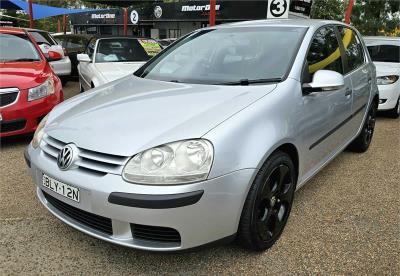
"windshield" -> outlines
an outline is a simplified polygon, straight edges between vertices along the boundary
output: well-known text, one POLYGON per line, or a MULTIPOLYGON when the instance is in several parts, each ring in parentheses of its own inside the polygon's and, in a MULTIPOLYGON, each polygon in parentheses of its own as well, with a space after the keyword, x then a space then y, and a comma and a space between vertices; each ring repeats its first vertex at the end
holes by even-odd
POLYGON ((385 62, 400 63, 400 48, 399 46, 391 45, 376 45, 374 46, 369 46, 367 47, 370 55, 373 61, 378 62, 385 62))
POLYGON ((41 60, 40 56, 38 52, 32 43, 26 35, 18 34, 8 34, 0 33, 0 62, 22 62, 39 61, 41 60), (14 50, 18 48, 18 51, 14 50))
POLYGON ((279 27, 269 26, 267 27, 248 27, 226 28, 202 30, 191 34, 167 49, 157 57, 136 72, 135 75, 145 78, 176 82, 212 84, 249 83, 259 80, 273 80, 278 81, 285 76, 290 67, 295 54, 305 33, 306 28, 294 27, 279 27))
POLYGON ((95 57, 95 63, 116 62, 124 62, 147 61, 149 58, 149 56, 141 45, 137 39, 121 38, 114 39, 100 39, 98 43, 97 50, 95 57))

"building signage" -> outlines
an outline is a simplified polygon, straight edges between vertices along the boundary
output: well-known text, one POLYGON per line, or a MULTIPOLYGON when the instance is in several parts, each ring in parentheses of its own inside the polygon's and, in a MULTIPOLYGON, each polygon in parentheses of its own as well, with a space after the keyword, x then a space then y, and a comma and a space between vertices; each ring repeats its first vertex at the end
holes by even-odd
POLYGON ((310 17, 312 2, 312 0, 292 0, 290 4, 290 12, 292 12, 294 13, 302 16, 308 18, 310 17))
POLYGON ((279 19, 284 18, 288 18, 289 14, 289 5, 290 0, 271 0, 269 1, 268 2, 267 17, 268 19, 272 19, 276 18, 279 19))
POLYGON ((154 14, 155 18, 159 19, 160 18, 162 17, 162 8, 159 6, 155 6, 154 9, 154 14))
POLYGON ((136 10, 132 10, 130 14, 130 19, 132 24, 137 24, 139 20, 139 15, 137 11, 136 10))
POLYGON ((105 13, 107 14, 91 14, 91 19, 115 19, 115 14, 105 13))
MULTIPOLYGON (((182 12, 201 11, 210 11, 210 5, 183 5, 181 9, 182 12)), ((216 11, 220 10, 220 5, 215 5, 215 9, 216 11)))
MULTIPOLYGON (((308 18, 310 15, 312 0, 266 0, 226 1, 218 0, 216 7, 216 15, 217 24, 226 22, 230 22, 271 18, 286 18, 291 15, 308 18)), ((147 1, 141 6, 129 8, 128 13, 128 24, 132 25, 147 24, 151 24, 154 22, 164 22, 168 21, 175 22, 185 22, 208 23, 210 10, 209 0, 197 1, 175 1, 171 2, 151 1, 147 1)), ((119 25, 123 24, 123 9, 112 9, 114 10, 95 11, 79 14, 70 14, 72 24, 77 26, 102 25, 114 24, 119 25)))

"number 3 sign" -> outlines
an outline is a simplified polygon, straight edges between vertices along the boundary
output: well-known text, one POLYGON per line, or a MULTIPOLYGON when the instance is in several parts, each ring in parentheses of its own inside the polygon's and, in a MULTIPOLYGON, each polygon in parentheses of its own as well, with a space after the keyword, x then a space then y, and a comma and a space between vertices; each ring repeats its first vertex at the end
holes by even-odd
POLYGON ((289 12, 289 8, 290 0, 268 0, 268 4, 267 19, 274 18, 288 18, 289 12))

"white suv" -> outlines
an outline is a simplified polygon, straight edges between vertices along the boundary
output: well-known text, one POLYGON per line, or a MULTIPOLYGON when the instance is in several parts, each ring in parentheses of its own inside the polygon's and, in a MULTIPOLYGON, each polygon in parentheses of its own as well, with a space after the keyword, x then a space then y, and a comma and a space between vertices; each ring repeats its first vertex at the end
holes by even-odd
POLYGON ((66 83, 71 73, 71 62, 69 58, 65 53, 65 50, 57 42, 48 32, 42 30, 32 29, 25 29, 35 40, 46 57, 49 50, 56 51, 60 53, 63 57, 62 59, 55 61, 50 61, 50 65, 51 65, 55 73, 59 76, 62 81, 63 85, 66 83))
POLYGON ((399 118, 400 114, 400 82, 399 78, 400 74, 400 38, 396 37, 364 37, 368 50, 377 70, 377 81, 379 90, 380 100, 378 109, 388 111, 392 117, 399 118))

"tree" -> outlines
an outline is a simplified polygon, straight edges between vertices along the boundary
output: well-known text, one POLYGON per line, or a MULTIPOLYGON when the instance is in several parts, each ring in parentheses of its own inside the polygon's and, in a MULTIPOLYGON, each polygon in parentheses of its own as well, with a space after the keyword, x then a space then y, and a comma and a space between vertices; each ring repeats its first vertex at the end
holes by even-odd
POLYGON ((344 1, 342 0, 313 0, 311 10, 311 18, 323 19, 330 20, 335 20, 342 21, 344 17, 344 12, 345 10, 344 5, 344 1))
MULTIPOLYGON (((351 20, 352 24, 364 35, 390 35, 396 33, 396 28, 398 31, 400 24, 400 1, 396 0, 382 0, 378 1, 374 0, 358 0, 354 6, 352 15, 351 20)), ((400 35, 398 32, 396 36, 400 35)))
MULTIPOLYGON (((355 26, 363 35, 395 35, 400 36, 400 0, 355 0, 355 2, 351 18, 351 24, 355 26)), ((348 5, 348 0, 314 0, 312 5, 311 18, 316 18, 334 20, 343 21, 344 15, 348 5)))

